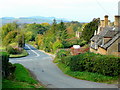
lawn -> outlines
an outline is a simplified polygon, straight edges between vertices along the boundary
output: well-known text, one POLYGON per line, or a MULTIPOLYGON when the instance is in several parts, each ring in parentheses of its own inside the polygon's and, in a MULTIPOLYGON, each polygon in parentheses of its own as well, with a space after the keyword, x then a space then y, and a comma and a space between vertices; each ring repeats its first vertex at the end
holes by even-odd
POLYGON ((104 83, 113 84, 118 84, 118 77, 114 77, 106 76, 96 73, 87 72, 83 71, 85 72, 75 71, 71 71, 70 68, 62 63, 58 63, 57 66, 66 74, 73 77, 78 79, 91 81, 96 82, 104 83))
POLYGON ((28 52, 25 50, 23 50, 21 54, 10 54, 10 58, 16 58, 23 57, 28 55, 28 52))
POLYGON ((15 78, 7 79, 3 79, 2 84, 2 88, 43 88, 42 84, 41 86, 39 82, 32 77, 30 73, 25 67, 20 64, 14 64, 16 67, 16 69, 13 75, 14 77, 15 78))

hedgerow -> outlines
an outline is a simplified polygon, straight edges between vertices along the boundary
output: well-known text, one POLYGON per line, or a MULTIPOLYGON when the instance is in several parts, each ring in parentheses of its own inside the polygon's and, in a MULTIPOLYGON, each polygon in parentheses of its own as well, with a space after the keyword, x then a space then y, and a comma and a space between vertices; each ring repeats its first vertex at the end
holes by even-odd
POLYGON ((68 56, 61 59, 61 62, 68 66, 69 66, 72 71, 84 71, 98 73, 109 76, 116 76, 120 75, 120 67, 119 69, 120 63, 120 58, 112 56, 105 55, 95 54, 90 52, 86 52, 88 53, 81 54, 74 56, 68 56))

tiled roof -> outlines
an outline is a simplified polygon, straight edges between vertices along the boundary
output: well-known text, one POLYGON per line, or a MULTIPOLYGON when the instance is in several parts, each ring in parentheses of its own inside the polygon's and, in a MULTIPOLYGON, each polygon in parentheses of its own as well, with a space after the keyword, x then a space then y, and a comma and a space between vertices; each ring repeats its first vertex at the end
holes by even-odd
POLYGON ((119 37, 120 39, 120 33, 117 34, 117 35, 112 38, 109 42, 104 45, 103 44, 103 48, 107 49, 110 45, 112 45, 119 37))
POLYGON ((118 38, 120 38, 120 32, 119 32, 120 29, 117 28, 117 27, 105 27, 105 28, 103 28, 103 31, 100 32, 100 34, 96 35, 91 38, 91 41, 95 42, 91 45, 92 48, 97 49, 95 48, 95 45, 99 46, 105 49, 107 49, 109 46, 112 45, 118 38), (104 38, 110 37, 111 39, 107 43, 105 43, 102 45, 102 42, 104 38), (102 45, 102 46, 101 45, 102 45))
POLYGON ((117 32, 117 28, 111 27, 106 27, 102 30, 104 31, 101 31, 99 35, 103 37, 113 37, 116 33, 117 35, 118 30, 117 32))

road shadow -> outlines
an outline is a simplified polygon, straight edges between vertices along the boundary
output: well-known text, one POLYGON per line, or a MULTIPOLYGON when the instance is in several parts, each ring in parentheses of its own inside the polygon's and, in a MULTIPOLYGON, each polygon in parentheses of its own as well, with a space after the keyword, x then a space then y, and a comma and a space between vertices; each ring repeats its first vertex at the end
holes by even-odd
POLYGON ((37 50, 37 49, 31 46, 28 46, 32 49, 30 49, 26 46, 23 48, 26 50, 37 50))

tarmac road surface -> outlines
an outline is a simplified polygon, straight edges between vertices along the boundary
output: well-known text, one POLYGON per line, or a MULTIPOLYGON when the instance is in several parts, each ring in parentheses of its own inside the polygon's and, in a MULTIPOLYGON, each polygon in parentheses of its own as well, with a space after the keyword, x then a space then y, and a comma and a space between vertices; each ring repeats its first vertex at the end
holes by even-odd
POLYGON ((19 63, 21 64, 30 70, 36 77, 40 82, 48 88, 117 88, 117 85, 106 84, 102 83, 98 83, 84 80, 80 80, 66 75, 52 62, 53 58, 49 55, 36 49, 33 47, 27 44, 26 44, 25 48, 29 54, 28 56, 20 58, 10 58, 10 62, 13 63, 19 63))

